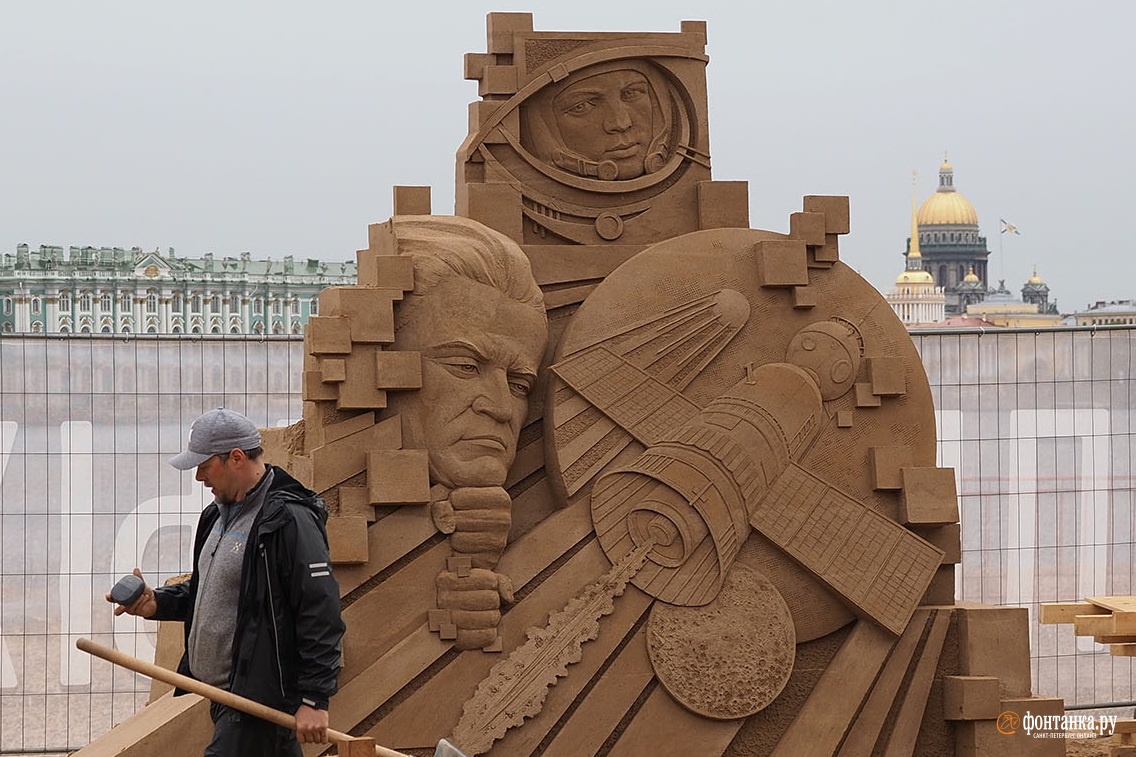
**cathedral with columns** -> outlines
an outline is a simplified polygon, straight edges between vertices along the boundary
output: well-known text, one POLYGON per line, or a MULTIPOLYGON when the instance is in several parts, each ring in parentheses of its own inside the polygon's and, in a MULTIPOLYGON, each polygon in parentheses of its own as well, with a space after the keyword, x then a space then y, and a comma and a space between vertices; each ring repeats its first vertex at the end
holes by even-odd
POLYGON ((903 322, 909 326, 942 323, 949 325, 950 319, 964 317, 982 319, 991 312, 997 312, 1001 321, 1008 306, 1014 316, 1024 316, 1032 322, 1038 320, 1027 316, 1043 316, 1047 320, 1058 320, 1056 304, 1049 301, 1049 288, 1035 271, 1022 288, 1020 301, 1013 297, 1001 281, 993 288, 988 281, 988 252, 986 236, 981 236, 977 213, 973 205, 955 186, 953 166, 945 158, 939 166, 938 189, 919 206, 913 188, 911 232, 906 245, 904 269, 896 278, 894 287, 885 294, 886 299, 903 322), (992 305, 997 300, 998 308, 983 307, 983 302, 992 305))

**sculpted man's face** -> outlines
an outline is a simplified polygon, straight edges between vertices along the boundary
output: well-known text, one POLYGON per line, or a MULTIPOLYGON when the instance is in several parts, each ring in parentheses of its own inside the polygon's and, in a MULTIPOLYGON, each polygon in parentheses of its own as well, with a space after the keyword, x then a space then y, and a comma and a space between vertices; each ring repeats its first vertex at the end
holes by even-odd
POLYGON ((644 75, 630 69, 597 74, 571 84, 553 98, 555 120, 566 148, 595 162, 612 161, 618 168, 617 180, 631 179, 642 175, 653 132, 651 86, 644 75))
POLYGON ((515 301, 492 287, 459 277, 442 282, 420 297, 409 297, 402 305, 394 348, 422 352, 422 388, 414 392, 396 392, 390 394, 390 408, 401 415, 405 448, 427 448, 432 482, 453 486, 502 486, 516 453, 517 438, 527 412, 528 396, 534 386, 547 338, 546 322, 534 308, 515 301))

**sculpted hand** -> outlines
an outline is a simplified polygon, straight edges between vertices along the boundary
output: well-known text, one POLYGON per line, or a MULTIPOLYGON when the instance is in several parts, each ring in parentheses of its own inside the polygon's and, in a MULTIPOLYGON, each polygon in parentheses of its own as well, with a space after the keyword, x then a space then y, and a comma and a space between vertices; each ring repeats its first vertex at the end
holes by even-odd
MULTIPOLYGON (((147 583, 142 593, 136 601, 128 606, 115 604, 114 615, 118 616, 125 613, 145 618, 151 617, 157 613, 157 602, 152 588, 147 583)), ((135 567, 132 572, 136 577, 144 578, 140 568, 135 567)), ((105 597, 108 602, 114 603, 114 600, 108 592, 105 597)))
POLYGON ((295 735, 298 741, 303 744, 312 743, 327 743, 327 732, 329 720, 327 711, 301 704, 295 714, 296 726, 295 735))
POLYGON ((440 531, 450 534, 450 545, 455 554, 469 556, 474 567, 494 569, 507 541, 511 523, 511 499, 506 490, 500 487, 464 487, 449 491, 447 499, 434 502, 431 507, 434 520, 440 531))
POLYGON ((501 602, 513 602, 513 588, 509 578, 486 569, 476 567, 459 573, 448 570, 439 574, 436 580, 437 604, 440 609, 447 611, 451 622, 457 629, 455 647, 460 650, 483 649, 492 645, 497 639, 497 630, 501 617, 501 602))

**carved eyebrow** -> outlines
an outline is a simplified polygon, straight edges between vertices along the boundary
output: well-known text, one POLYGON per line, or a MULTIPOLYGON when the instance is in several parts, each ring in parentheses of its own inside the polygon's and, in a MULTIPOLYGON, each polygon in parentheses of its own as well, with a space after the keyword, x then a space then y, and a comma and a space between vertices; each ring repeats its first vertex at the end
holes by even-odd
MULTIPOLYGON (((495 359, 473 343, 463 340, 454 340, 438 344, 422 350, 423 355, 434 358, 450 356, 457 354, 469 353, 481 363, 492 363, 495 359)), ((520 354, 510 357, 506 354, 500 354, 501 362, 508 362, 507 373, 525 378, 535 383, 538 377, 537 372, 529 367, 522 364, 520 354)), ((490 349, 493 353, 498 351, 490 349)))
POLYGON ((443 355, 452 354, 456 352, 466 352, 470 353, 479 360, 483 362, 488 362, 489 358, 484 352, 472 343, 462 340, 455 340, 431 346, 423 351, 426 355, 435 357, 443 355))

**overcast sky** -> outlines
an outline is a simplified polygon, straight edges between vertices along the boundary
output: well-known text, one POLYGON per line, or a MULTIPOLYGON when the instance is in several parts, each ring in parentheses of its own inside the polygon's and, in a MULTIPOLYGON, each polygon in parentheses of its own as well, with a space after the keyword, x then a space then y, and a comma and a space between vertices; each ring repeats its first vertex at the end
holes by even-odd
POLYGON ((955 168, 955 186, 974 204, 991 253, 990 274, 1017 293, 1035 264, 1064 312, 1082 308, 1094 300, 1136 298, 1136 260, 1130 225, 1136 184, 1134 125, 1136 65, 1131 54, 1136 1, 955 0, 949 3, 891 2, 580 0, 553 2, 252 2, 202 0, 186 3, 27 0, 0 3, 0 254, 21 243, 159 248, 187 256, 214 254, 347 260, 366 243, 366 225, 389 217, 393 184, 430 184, 436 213, 453 213, 454 153, 466 133, 466 104, 477 97, 476 83, 462 80, 463 53, 484 51, 486 12, 532 10, 536 30, 677 31, 683 19, 708 21, 710 129, 715 179, 749 181, 752 227, 785 231, 804 194, 850 195, 853 232, 841 242, 843 259, 884 290, 901 270, 910 221, 913 169, 920 203, 934 191, 944 151, 955 168), (1021 236, 1000 235, 1000 216, 1019 226, 1021 236))

